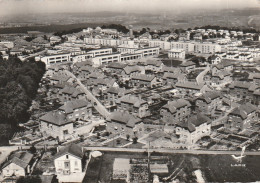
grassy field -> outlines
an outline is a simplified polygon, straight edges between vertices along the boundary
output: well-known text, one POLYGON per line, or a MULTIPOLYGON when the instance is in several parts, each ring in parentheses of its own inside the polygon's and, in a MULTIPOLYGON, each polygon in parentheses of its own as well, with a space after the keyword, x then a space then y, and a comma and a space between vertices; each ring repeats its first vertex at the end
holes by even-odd
MULTIPOLYGON (((168 162, 169 174, 159 178, 162 178, 168 176, 176 170, 176 174, 170 180, 174 177, 174 178, 184 182, 196 182, 196 178, 193 173, 195 170, 200 169, 206 182, 251 182, 255 181, 260 180, 260 156, 248 156, 244 158, 242 163, 245 164, 245 167, 234 167, 230 166, 238 163, 229 155, 199 155, 177 154, 160 154, 156 153, 151 155, 159 156, 161 155, 166 156, 169 158, 168 162)), ((115 158, 147 158, 147 155, 143 153, 134 153, 112 152, 105 152, 102 157, 96 159, 92 159, 90 163, 88 168, 86 177, 84 182, 91 183, 95 183, 99 181, 102 183, 107 183, 118 182, 116 181, 112 181, 111 179, 113 171, 113 163, 115 158)))

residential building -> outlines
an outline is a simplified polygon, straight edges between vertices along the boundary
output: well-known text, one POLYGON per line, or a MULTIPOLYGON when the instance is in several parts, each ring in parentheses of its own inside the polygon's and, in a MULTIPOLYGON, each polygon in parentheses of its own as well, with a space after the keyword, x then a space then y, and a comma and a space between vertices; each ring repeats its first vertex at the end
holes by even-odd
POLYGON ((187 62, 184 62, 179 66, 182 71, 185 72, 189 72, 194 69, 196 68, 196 64, 194 62, 190 61, 185 61, 187 62))
POLYGON ((130 81, 132 84, 132 86, 136 87, 136 86, 140 87, 144 86, 142 87, 152 87, 150 88, 154 87, 157 81, 156 77, 154 76, 156 75, 147 75, 143 74, 140 74, 132 76, 130 81))
POLYGON ((138 97, 134 95, 127 95, 123 96, 116 101, 117 105, 117 111, 121 111, 122 112, 127 111, 131 114, 140 117, 138 118, 142 118, 149 115, 149 112, 148 105, 147 101, 143 100, 140 96, 138 97))
POLYGON ((93 55, 93 57, 101 56, 104 55, 108 55, 112 54, 112 48, 103 48, 101 49, 96 49, 86 52, 89 54, 93 55))
POLYGON ((206 114, 213 114, 216 110, 220 108, 222 104, 222 97, 220 93, 215 91, 211 91, 203 94, 197 98, 195 104, 196 102, 196 108, 197 108, 199 112, 206 114))
POLYGON ((65 114, 66 114, 68 120, 74 121, 78 121, 79 119, 83 119, 82 120, 90 118, 92 115, 92 109, 93 107, 91 103, 85 100, 76 100, 72 101, 68 101, 63 104, 58 110, 65 114))
POLYGON ((71 136, 73 133, 73 123, 72 121, 67 119, 66 114, 62 113, 64 112, 56 111, 51 111, 41 117, 40 118, 40 128, 39 128, 42 134, 46 137, 50 136, 59 140, 59 141, 63 141, 69 138, 71 138, 71 136))
POLYGON ((47 55, 40 58, 41 61, 45 63, 47 67, 53 64, 64 63, 71 62, 71 54, 69 53, 65 53, 63 54, 47 55))
POLYGON ((119 53, 112 53, 114 54, 102 55, 92 58, 93 66, 94 67, 98 67, 104 65, 106 65, 110 63, 117 62, 121 62, 121 54, 119 53))
POLYGON ((195 82, 191 82, 187 81, 185 82, 181 82, 183 83, 179 82, 175 84, 177 85, 175 86, 178 91, 179 94, 184 96, 187 95, 197 95, 203 93, 205 93, 207 91, 211 91, 213 90, 206 85, 202 84, 198 84, 195 82))
POLYGON ((164 121, 169 125, 173 125, 177 124, 177 122, 182 120, 191 114, 191 105, 187 100, 181 99, 177 99, 179 100, 172 101, 168 101, 168 103, 163 106, 160 111, 160 115, 162 120, 164 121))
POLYGON ((217 44, 209 43, 195 43, 195 47, 194 52, 199 53, 213 54, 213 53, 217 52, 221 52, 221 46, 217 44))
POLYGON ((107 123, 107 131, 112 133, 113 134, 119 134, 126 137, 129 135, 131 139, 132 138, 141 135, 143 135, 143 123, 141 119, 125 111, 124 112, 118 111, 114 111, 116 112, 111 113, 107 123))
POLYGON ((211 120, 206 116, 202 114, 198 114, 193 116, 192 116, 185 121, 180 121, 177 125, 176 130, 176 134, 177 136, 178 134, 180 143, 189 144, 187 145, 192 145, 194 144, 203 137, 205 136, 209 136, 211 133, 211 120))
POLYGON ((70 176, 77 174, 80 176, 80 172, 81 174, 83 171, 83 162, 84 154, 83 149, 79 146, 75 144, 71 144, 71 145, 62 148, 58 147, 57 148, 57 153, 54 157, 54 162, 56 173, 58 176, 58 177, 62 175, 72 175, 70 176))
POLYGON ((258 121, 257 111, 257 107, 249 103, 246 103, 232 110, 228 115, 228 120, 226 124, 225 122, 225 127, 233 131, 233 130, 238 131, 236 130, 241 131, 250 127, 251 127, 252 123, 258 121))
POLYGON ((1 168, 2 168, 2 175, 5 177, 9 177, 14 176, 18 177, 27 175, 27 174, 31 173, 31 168, 32 164, 33 154, 30 153, 25 151, 18 151, 20 152, 15 152, 15 153, 10 155, 7 162, 5 162, 1 168))

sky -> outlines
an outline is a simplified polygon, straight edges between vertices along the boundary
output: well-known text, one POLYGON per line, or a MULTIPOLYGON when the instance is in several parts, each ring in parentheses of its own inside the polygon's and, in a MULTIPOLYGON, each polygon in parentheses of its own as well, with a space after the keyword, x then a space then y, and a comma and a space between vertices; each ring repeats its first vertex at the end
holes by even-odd
POLYGON ((31 13, 52 13, 75 12, 112 11, 117 11, 122 12, 126 11, 131 12, 145 12, 166 11, 183 10, 185 11, 195 9, 218 9, 233 8, 256 7, 260 7, 260 0, 0 0, 0 15, 26 14, 31 13))

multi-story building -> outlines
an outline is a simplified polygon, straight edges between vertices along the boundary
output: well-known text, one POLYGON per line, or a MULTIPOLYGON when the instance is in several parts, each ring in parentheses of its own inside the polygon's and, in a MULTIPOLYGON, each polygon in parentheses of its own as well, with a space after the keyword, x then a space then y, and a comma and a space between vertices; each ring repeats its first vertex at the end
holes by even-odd
POLYGON ((194 43, 190 42, 184 42, 178 41, 180 42, 170 42, 170 49, 181 49, 185 50, 186 53, 192 52, 196 51, 194 49, 194 43))
POLYGON ((108 120, 106 128, 108 132, 110 132, 113 134, 119 134, 126 137, 129 135, 130 138, 137 137, 140 135, 144 135, 143 134, 144 129, 142 120, 140 118, 136 117, 125 111, 124 112, 118 111, 112 112, 108 120))
POLYGON ((75 121, 79 120, 80 119, 87 119, 91 117, 92 115, 92 109, 93 107, 91 103, 85 100, 75 100, 73 101, 69 101, 64 103, 58 110, 62 112, 67 115, 68 120, 75 121))
POLYGON ((250 127, 251 127, 252 123, 258 121, 257 111, 257 107, 249 103, 246 103, 232 110, 228 115, 228 119, 227 123, 224 124, 226 128, 230 129, 231 130, 235 130, 241 131, 250 127))
POLYGON ((168 101, 168 103, 162 107, 160 111, 160 115, 163 121, 165 121, 168 125, 172 125, 177 124, 177 122, 182 120, 191 114, 191 105, 187 100, 181 99, 177 99, 179 100, 172 101, 168 101))
POLYGON ((117 100, 117 110, 122 112, 127 111, 131 114, 132 114, 141 118, 145 117, 145 116, 149 115, 148 104, 147 102, 140 97, 138 97, 134 95, 127 95, 122 97, 117 100))
POLYGON ((71 136, 73 133, 73 122, 67 119, 65 114, 61 112, 57 111, 51 111, 41 117, 40 118, 40 130, 43 135, 48 137, 49 136, 50 136, 57 139, 61 141, 62 141, 72 137, 71 136))
POLYGON ((119 53, 112 53, 114 54, 102 55, 92 58, 93 66, 94 67, 98 67, 104 65, 106 65, 110 63, 117 62, 121 62, 121 54, 119 53))
POLYGON ((207 114, 211 114, 215 112, 215 110, 222 106, 222 97, 220 93, 215 91, 211 91, 203 94, 196 99, 196 106, 200 112, 207 114))
POLYGON ((81 147, 75 144, 71 144, 71 145, 62 148, 58 147, 57 148, 57 153, 54 157, 54 164, 56 173, 58 176, 59 177, 63 175, 77 176, 83 176, 81 175, 83 168, 83 163, 84 153, 81 147))
POLYGON ((89 54, 93 55, 93 57, 95 57, 99 56, 112 54, 112 48, 105 48, 101 49, 96 49, 86 52, 89 54))
POLYGON ((179 137, 179 140, 180 142, 188 145, 192 145, 194 144, 203 137, 205 136, 209 136, 211 133, 211 120, 206 116, 202 114, 197 114, 187 119, 187 121, 182 121, 177 124, 176 131, 176 135, 180 136, 179 137))
POLYGON ((221 46, 217 44, 209 43, 195 43, 195 47, 194 52, 199 53, 213 54, 213 53, 217 52, 221 52, 221 46))
POLYGON ((168 51, 168 57, 170 58, 185 59, 185 50, 181 49, 172 49, 168 51))
POLYGON ((71 59, 71 54, 69 53, 63 53, 65 54, 60 54, 48 55, 41 57, 40 60, 45 63, 47 67, 53 64, 56 64, 69 62, 73 61, 71 59))

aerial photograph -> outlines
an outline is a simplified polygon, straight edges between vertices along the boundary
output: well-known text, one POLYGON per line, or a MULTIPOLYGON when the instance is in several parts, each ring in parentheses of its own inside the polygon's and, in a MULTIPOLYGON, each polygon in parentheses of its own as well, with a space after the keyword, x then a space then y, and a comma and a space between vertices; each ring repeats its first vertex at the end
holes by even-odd
POLYGON ((260 0, 0 0, 0 183, 233 183, 244 183, 260 182, 260 0))

